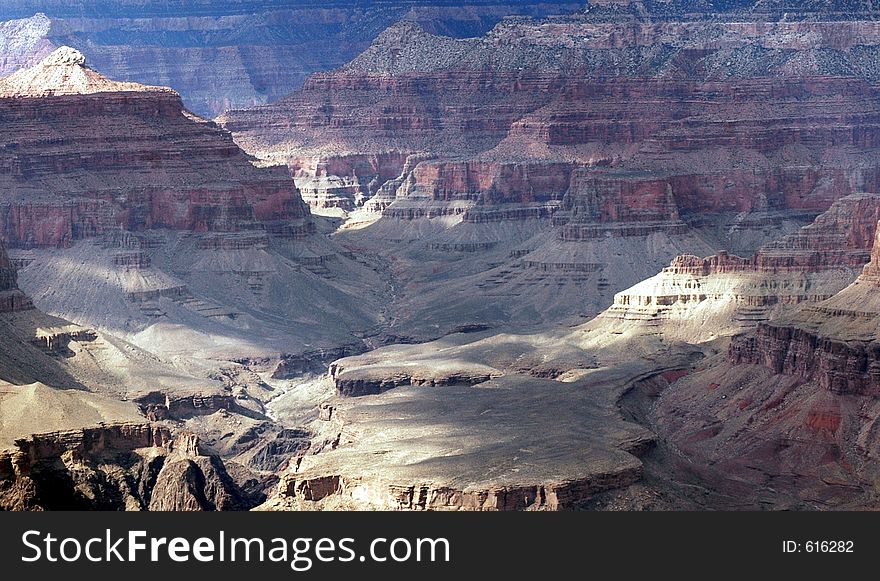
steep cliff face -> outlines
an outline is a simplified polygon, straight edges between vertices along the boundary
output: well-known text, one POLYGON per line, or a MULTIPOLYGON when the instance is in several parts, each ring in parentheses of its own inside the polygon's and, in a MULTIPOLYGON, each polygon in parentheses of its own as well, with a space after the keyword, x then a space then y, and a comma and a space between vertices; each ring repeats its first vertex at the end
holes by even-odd
MULTIPOLYGON (((697 368, 696 372, 673 383, 661 396, 651 415, 660 436, 666 438, 710 479, 713 470, 754 487, 760 493, 784 491, 784 505, 816 508, 877 506, 877 498, 873 483, 877 477, 880 442, 876 439, 877 397, 880 392, 880 349, 877 342, 880 319, 876 288, 880 277, 877 228, 869 261, 855 281, 826 299, 806 301, 800 308, 779 309, 767 320, 760 321, 755 328, 731 338, 728 348, 697 368)), ((730 266, 728 277, 755 270, 766 274, 764 286, 780 286, 798 270, 818 276, 817 264, 826 263, 827 272, 850 270, 868 234, 867 221, 878 216, 866 208, 862 196, 853 207, 859 210, 853 229, 827 237, 842 216, 825 215, 799 235, 769 246, 774 260, 731 261, 696 264, 709 269, 730 266), (811 260, 777 260, 788 251, 801 258, 808 248, 811 260), (830 246, 834 252, 814 254, 830 246)))
POLYGON ((729 352, 730 361, 735 364, 761 364, 778 373, 794 376, 811 381, 834 393, 876 396, 880 391, 880 349, 877 344, 880 313, 875 291, 880 277, 880 245, 875 241, 870 261, 856 281, 825 301, 809 306, 798 312, 760 325, 754 334, 736 337, 731 344, 729 352))
POLYGON ((255 500, 248 497, 228 475, 221 459, 200 454, 197 438, 190 434, 179 434, 175 438, 167 428, 146 424, 111 424, 95 428, 40 434, 17 440, 15 450, 0 452, 0 506, 6 510, 239 510, 254 504, 255 500))
MULTIPOLYGON (((871 83, 877 78, 868 56, 878 49, 878 31, 871 21, 843 23, 686 21, 657 23, 601 21, 589 14, 536 21, 506 21, 482 38, 458 39, 433 36, 412 23, 401 23, 384 32, 369 49, 338 71, 311 76, 301 91, 269 107, 230 112, 220 120, 246 149, 264 158, 287 163, 307 152, 330 161, 357 152, 404 155, 418 152, 515 164, 556 161, 616 174, 622 179, 635 170, 668 180, 682 214, 793 208, 825 209, 839 196, 876 185, 876 103, 871 83), (860 154, 844 157, 852 147, 860 154)), ((424 189, 420 178, 436 183, 435 172, 416 168, 402 197, 424 189)), ((363 182, 385 179, 376 169, 343 165, 346 175, 353 173, 363 182)), ((444 188, 466 194, 456 176, 481 169, 448 170, 444 188)), ((490 194, 491 163, 482 163, 482 193, 490 194)), ((553 164, 542 163, 545 172, 556 173, 553 164)))
POLYGON ((0 45, 0 76, 33 63, 51 47, 66 45, 82 50, 96 67, 114 78, 176 87, 188 108, 210 118, 228 109, 266 104, 298 88, 309 73, 334 69, 359 54, 384 28, 405 17, 441 34, 472 36, 483 34, 502 18, 514 14, 537 16, 574 11, 582 7, 582 3, 554 0, 539 2, 388 2, 361 2, 305 3, 296 1, 213 3, 191 0, 166 4, 108 0, 74 8, 63 2, 45 3, 15 0, 0 7, 0 19, 33 17, 4 24, 4 28, 20 39, 8 46, 0 45))
POLYGON ((121 228, 134 231, 162 227, 181 230, 228 232, 259 229, 294 237, 309 234, 309 214, 284 171, 256 168, 223 131, 186 113, 177 94, 168 89, 111 81, 85 66, 81 52, 61 47, 31 69, 21 70, 0 81, 0 119, 5 127, 0 165, 5 168, 0 189, 0 237, 11 246, 66 246, 75 241, 121 228))
POLYGON ((17 270, 10 260, 2 243, 0 243, 0 313, 6 313, 33 308, 30 299, 19 290, 17 284, 17 270))
MULTIPOLYGON (((0 143, 0 236, 20 267, 16 280, 42 311, 65 320, 49 328, 76 324, 96 335, 95 346, 120 339, 153 355, 138 352, 139 363, 124 358, 119 375, 132 374, 122 392, 144 394, 149 356, 180 362, 177 371, 185 378, 206 377, 219 361, 260 360, 269 368, 288 355, 360 343, 351 332, 377 324, 376 294, 383 289, 380 277, 316 231, 316 224, 285 169, 257 167, 224 130, 185 111, 178 94, 169 89, 110 80, 86 66, 81 52, 61 47, 38 64, 0 80, 0 143)), ((180 396, 174 385, 193 385, 173 372, 174 381, 157 380, 156 392, 180 396)), ((217 383, 203 380, 208 389, 184 390, 182 397, 215 397, 217 383)), ((25 307, 21 296, 4 288, 4 309, 25 307)), ((62 331, 51 347, 61 352, 71 337, 62 331)), ((13 272, 3 266, 4 287, 11 284, 13 272)), ((115 386, 126 381, 117 377, 108 381, 115 386)))

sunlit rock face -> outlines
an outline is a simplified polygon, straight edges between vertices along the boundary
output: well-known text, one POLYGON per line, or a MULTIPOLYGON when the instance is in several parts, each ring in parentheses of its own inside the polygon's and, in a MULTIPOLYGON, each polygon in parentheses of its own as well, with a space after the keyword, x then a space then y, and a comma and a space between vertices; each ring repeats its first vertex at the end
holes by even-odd
POLYGON ((865 266, 861 275, 850 285, 825 301, 759 326, 755 334, 736 337, 729 349, 730 362, 737 364, 762 364, 776 373, 791 375, 814 382, 833 393, 876 396, 880 391, 880 362, 877 358, 878 324, 880 320, 880 305, 876 298, 876 290, 880 276, 880 244, 875 243, 870 262, 865 266))
POLYGON ((19 283, 43 311, 81 325, 106 331, 148 349, 203 358, 208 353, 224 358, 269 357, 277 363, 281 355, 358 343, 351 330, 375 325, 374 297, 368 290, 356 299, 346 293, 352 288, 381 288, 375 273, 340 254, 337 247, 317 233, 314 221, 285 168, 258 168, 224 130, 185 111, 179 95, 170 89, 110 80, 86 66, 83 53, 62 46, 36 65, 0 80, 0 123, 3 127, 0 186, 0 238, 20 257, 19 283))
POLYGON ((43 14, 39 14, 30 18, 24 18, 0 22, 0 76, 6 76, 20 69, 33 66, 57 47, 47 38, 52 22, 43 14))
POLYGON ((811 224, 790 235, 765 245, 749 258, 743 258, 724 252, 704 258, 691 255, 677 257, 658 274, 616 295, 612 306, 595 321, 594 327, 627 329, 631 332, 658 333, 686 341, 699 342, 739 332, 804 304, 825 301, 852 282, 870 258, 877 221, 880 217, 880 195, 859 193, 841 198, 811 224))
POLYGON ((75 7, 66 2, 36 2, 29 0, 12 0, 0 6, 0 21, 14 19, 0 26, 5 34, 0 34, 0 76, 31 65, 57 46, 70 45, 83 51, 96 68, 115 78, 173 87, 180 92, 187 107, 201 116, 213 117, 229 109, 269 103, 300 87, 307 74, 339 67, 365 49, 380 32, 400 19, 410 19, 438 33, 462 37, 483 34, 503 17, 516 14, 536 16, 573 11, 582 8, 582 3, 560 0, 537 2, 456 3, 442 0, 431 2, 334 2, 332 6, 288 0, 269 3, 248 1, 224 2, 189 0, 174 2, 130 2, 126 0, 102 0, 75 7))

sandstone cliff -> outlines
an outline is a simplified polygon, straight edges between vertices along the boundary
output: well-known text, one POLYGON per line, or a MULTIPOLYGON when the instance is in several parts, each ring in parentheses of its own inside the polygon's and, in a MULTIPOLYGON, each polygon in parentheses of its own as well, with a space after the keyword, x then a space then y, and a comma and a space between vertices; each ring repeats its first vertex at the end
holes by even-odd
POLYGON ((851 283, 869 260, 880 212, 880 195, 860 193, 841 198, 810 224, 787 236, 765 245, 749 258, 743 258, 724 252, 708 257, 678 256, 657 275, 615 295, 614 304, 590 325, 598 332, 663 333, 663 337, 698 342, 735 334, 809 303, 825 301, 851 283))
MULTIPOLYGON (((422 153, 496 161, 453 168, 451 161, 440 162, 440 188, 424 184, 433 192, 451 191, 471 199, 493 195, 498 162, 530 167, 530 173, 559 174, 552 162, 659 174, 669 181, 683 214, 690 212, 826 206, 857 183, 867 190, 875 177, 857 156, 843 161, 835 153, 848 146, 871 151, 874 130, 872 88, 875 71, 859 54, 876 50, 879 35, 870 21, 835 23, 686 21, 658 24, 600 22, 588 16, 502 23, 482 38, 456 39, 431 35, 412 23, 401 23, 382 33, 370 48, 340 70, 311 76, 302 90, 271 106, 226 114, 221 121, 246 149, 264 158, 288 163, 302 181, 319 172, 355 184, 361 199, 375 195, 391 171, 350 157, 367 152, 393 160, 401 170, 407 154, 422 153), (851 27, 848 43, 839 31, 851 27), (473 176, 469 184, 459 181, 464 174, 473 176)), ((439 171, 414 169, 414 190, 420 192, 421 180, 435 182, 439 171)), ((564 193, 567 188, 534 189, 534 196, 564 193)), ((356 199, 338 200, 333 201, 349 208, 356 199)), ((316 203, 331 204, 329 195, 316 203)))
POLYGON ((759 326, 755 334, 736 337, 730 346, 730 361, 735 364, 763 364, 776 373, 792 375, 817 383, 825 389, 840 394, 875 395, 880 393, 880 362, 877 358, 878 321, 879 313, 874 291, 880 278, 880 244, 875 240, 870 262, 864 267, 863 273, 852 284, 826 300, 785 317, 781 317, 759 326))
POLYGON ((64 246, 83 238, 123 228, 129 230, 160 227, 198 231, 233 231, 258 228, 293 237, 309 233, 309 214, 283 172, 256 168, 221 130, 186 113, 178 95, 171 90, 109 80, 85 66, 83 54, 63 46, 31 69, 22 70, 0 81, 0 108, 5 131, 0 163, 5 169, 0 187, 0 237, 11 246, 64 246))
POLYGON ((0 161, 0 238, 21 255, 20 283, 43 311, 89 328, 99 329, 160 354, 178 357, 182 350, 200 358, 206 353, 228 359, 279 357, 324 347, 357 342, 350 332, 376 324, 371 288, 382 290, 377 275, 318 234, 316 224, 285 169, 258 167, 222 129, 185 111, 179 95, 170 89, 110 80, 86 66, 81 52, 61 47, 36 65, 0 80, 0 121, 4 125, 0 161))

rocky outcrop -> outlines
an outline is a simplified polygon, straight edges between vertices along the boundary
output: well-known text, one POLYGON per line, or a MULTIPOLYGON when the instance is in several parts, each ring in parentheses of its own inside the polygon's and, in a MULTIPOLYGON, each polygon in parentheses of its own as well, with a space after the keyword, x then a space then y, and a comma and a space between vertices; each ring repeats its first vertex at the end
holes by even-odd
MULTIPOLYGON (((825 300, 807 303, 799 309, 788 309, 759 323, 756 328, 732 338, 727 349, 688 377, 681 378, 665 391, 651 413, 659 435, 669 440, 710 487, 733 490, 743 499, 765 498, 766 506, 820 508, 861 508, 877 505, 874 486, 880 455, 880 443, 877 439, 877 398, 880 393, 880 350, 877 339, 880 322, 880 306, 877 299, 879 245, 875 239, 870 261, 854 282, 825 300)), ((766 284, 777 284, 792 273, 771 273, 766 284)), ((810 237, 791 239, 802 243, 810 237)), ((744 500, 743 507, 757 501, 744 500)))
POLYGON ((325 372, 330 364, 336 360, 356 354, 362 351, 364 347, 362 343, 356 343, 333 348, 308 351, 296 355, 288 354, 281 354, 281 360, 272 372, 272 379, 294 379, 309 374, 320 374, 325 372))
POLYGON ((485 363, 460 360, 450 352, 448 357, 441 365, 434 354, 420 354, 417 346, 409 350, 404 346, 393 346, 368 353, 339 359, 329 365, 328 378, 334 383, 337 395, 345 397, 355 397, 380 394, 386 391, 401 387, 438 387, 458 385, 477 385, 504 374, 500 370, 485 363), (397 364, 397 357, 406 357, 406 361, 397 364))
POLYGON ((739 336, 732 341, 729 352, 731 362, 735 364, 761 364, 775 372, 814 380, 825 389, 839 394, 880 396, 880 347, 849 342, 832 338, 821 337, 805 329, 770 323, 759 326, 754 336, 739 336))
POLYGON ((580 168, 573 173, 562 207, 563 211, 555 216, 554 223, 560 226, 557 236, 562 241, 574 242, 613 236, 645 236, 655 232, 664 232, 675 235, 685 233, 689 226, 681 220, 671 181, 647 177, 624 178, 580 168))
POLYGON ((689 255, 678 256, 657 275, 615 295, 614 304, 600 316, 597 326, 629 321, 657 332, 657 327, 663 325, 664 334, 694 341, 736 333, 770 319, 803 304, 818 303, 830 298, 855 279, 859 270, 869 259, 880 211, 880 195, 859 193, 841 198, 813 222, 796 232, 764 246, 750 258, 743 258, 723 252, 705 258, 689 255))
POLYGON ((238 410, 239 407, 234 396, 230 394, 198 394, 194 395, 174 394, 167 394, 160 392, 151 392, 137 398, 136 402, 146 417, 151 420, 159 420, 170 419, 183 420, 198 415, 208 415, 220 410, 238 410))
POLYGON ((179 96, 171 90, 109 80, 85 66, 83 54, 63 46, 34 67, 20 71, 0 81, 0 115, 4 128, 0 164, 5 169, 0 185, 0 236, 10 247, 65 246, 80 239, 112 232, 120 227, 131 231, 160 228, 208 232, 264 231, 280 237, 305 237, 311 230, 309 213, 284 170, 257 169, 222 130, 185 112, 179 96))
MULTIPOLYGON (((643 477, 642 463, 636 458, 652 447, 651 434, 621 419, 612 403, 633 377, 638 377, 645 369, 637 364, 627 369, 596 373, 593 385, 609 389, 585 389, 585 384, 560 382, 510 374, 473 385, 461 381, 443 385, 415 385, 360 397, 337 397, 323 404, 309 451, 290 466, 263 508, 271 509, 494 510, 569 510, 578 508, 599 492, 628 486, 643 477)), ((507 350, 520 347, 511 336, 507 350)), ((478 349, 467 352, 477 356, 489 355, 478 349)), ((498 358, 506 358, 511 353, 497 353, 498 358)), ((384 365, 375 362, 378 372, 384 365)))
POLYGON ((196 436, 184 433, 173 436, 167 427, 149 424, 109 424, 75 431, 38 434, 17 441, 15 450, 0 453, 0 506, 8 510, 104 509, 108 510, 231 510, 247 508, 250 501, 227 473, 221 460, 215 456, 202 456, 196 436))
POLYGON ((0 22, 0 78, 21 69, 32 66, 41 60, 57 47, 47 38, 51 25, 51 20, 42 13, 38 13, 33 17, 0 22))
POLYGON ((0 243, 0 313, 5 313, 19 311, 33 308, 32 303, 28 297, 18 289, 17 282, 17 270, 10 260, 1 241, 0 243))
POLYGON ((627 470, 597 476, 588 479, 543 485, 500 487, 490 487, 480 490, 465 490, 429 484, 408 486, 348 479, 343 476, 326 476, 298 478, 294 475, 286 475, 280 484, 277 493, 283 500, 273 507, 291 506, 326 505, 330 508, 357 507, 363 510, 443 511, 455 510, 470 511, 539 511, 576 510, 586 501, 601 492, 624 488, 640 480, 643 474, 638 467, 627 470))
POLYGON ((149 498, 148 511, 194 511, 239 510, 249 508, 253 503, 231 478, 219 457, 203 455, 200 450, 198 437, 192 434, 183 433, 178 435, 174 441, 171 454, 166 457, 156 477, 154 486, 149 498))
POLYGON ((875 239, 870 261, 855 282, 830 298, 786 317, 782 317, 758 326, 755 333, 734 338, 729 348, 729 360, 736 364, 758 364, 766 366, 776 373, 791 375, 816 382, 824 388, 835 393, 877 396, 880 392, 880 346, 877 333, 880 320, 880 307, 875 297, 880 275, 880 231, 875 239))
POLYGON ((378 188, 401 174, 409 156, 399 152, 389 152, 373 154, 355 154, 325 157, 317 156, 302 158, 291 158, 288 163, 292 176, 305 201, 315 208, 341 208, 345 210, 352 210, 377 194, 378 188))

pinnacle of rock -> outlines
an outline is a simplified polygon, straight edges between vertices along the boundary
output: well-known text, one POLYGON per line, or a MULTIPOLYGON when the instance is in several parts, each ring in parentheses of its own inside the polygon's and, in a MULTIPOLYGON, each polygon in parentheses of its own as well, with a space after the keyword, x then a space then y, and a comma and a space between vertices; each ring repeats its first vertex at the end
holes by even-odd
POLYGON ((73 48, 62 46, 51 53, 33 67, 22 69, 0 80, 0 97, 39 97, 61 95, 91 94, 109 92, 171 92, 169 88, 148 86, 137 83, 114 81, 87 67, 85 54, 73 48))
POLYGON ((37 66, 84 66, 86 62, 86 58, 84 54, 74 48, 62 46, 51 53, 40 62, 37 66))

